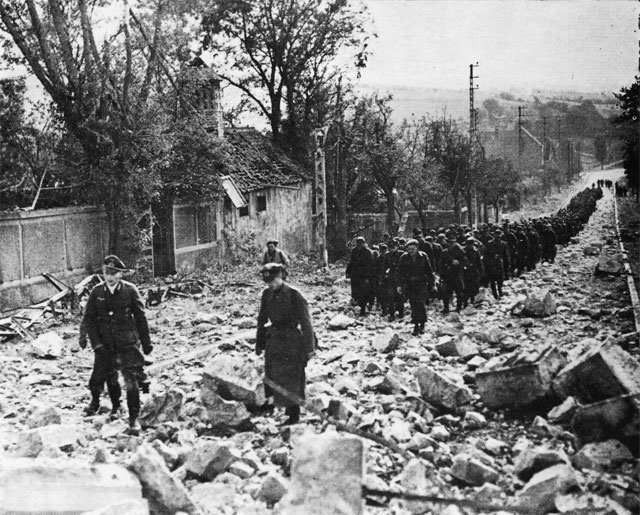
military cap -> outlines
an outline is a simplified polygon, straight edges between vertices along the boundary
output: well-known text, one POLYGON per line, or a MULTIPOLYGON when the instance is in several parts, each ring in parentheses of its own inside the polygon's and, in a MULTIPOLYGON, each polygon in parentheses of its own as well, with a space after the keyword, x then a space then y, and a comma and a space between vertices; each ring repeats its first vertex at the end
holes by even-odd
POLYGON ((413 245, 418 246, 418 241, 415 239, 411 239, 407 241, 405 245, 405 246, 409 247, 407 246, 413 245))
POLYGON ((359 236, 354 239, 355 243, 356 242, 360 241, 365 242, 365 238, 363 236, 359 236))
POLYGON ((429 242, 430 242, 434 241, 434 237, 431 235, 429 235, 425 237, 425 240, 429 242))
POLYGON ((451 233, 450 233, 446 235, 447 241, 457 241, 457 239, 455 235, 451 233))
POLYGON ((260 272, 265 282, 269 282, 279 274, 282 274, 282 278, 286 278, 287 273, 286 269, 283 264, 277 263, 267 263, 261 268, 260 272))
POLYGON ((472 238, 467 238, 465 241, 465 245, 473 245, 475 244, 475 240, 472 238))
POLYGON ((276 246, 277 246, 279 242, 276 240, 273 239, 266 242, 267 245, 272 244, 276 246))
POLYGON ((421 229, 419 228, 414 228, 413 231, 413 235, 415 236, 419 236, 423 234, 421 229))
POLYGON ((388 248, 387 244, 385 243, 380 243, 379 246, 379 250, 387 250, 388 248))
POLYGON ((388 245, 390 249, 391 248, 397 248, 398 246, 398 241, 395 239, 391 240, 390 240, 388 245))
POLYGON ((127 272, 128 270, 124 263, 115 255, 110 255, 105 257, 103 261, 103 265, 107 268, 122 272, 127 272))

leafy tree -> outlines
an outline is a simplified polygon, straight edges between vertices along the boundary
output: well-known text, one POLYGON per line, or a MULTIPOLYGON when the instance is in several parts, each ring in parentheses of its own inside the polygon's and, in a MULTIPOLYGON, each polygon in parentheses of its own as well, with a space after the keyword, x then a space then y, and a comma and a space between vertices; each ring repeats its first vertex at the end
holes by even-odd
POLYGON ((499 219, 498 214, 502 206, 506 205, 508 198, 518 195, 522 187, 520 174, 510 161, 500 158, 488 160, 482 166, 478 183, 478 195, 483 201, 485 205, 490 205, 494 207, 496 215, 496 223, 499 219))
POLYGON ((607 139, 605 135, 600 134, 595 137, 594 140, 595 156, 597 161, 600 162, 602 168, 608 157, 608 152, 607 139))
POLYGON ((640 198, 639 177, 640 171, 639 148, 639 141, 638 135, 639 131, 640 105, 640 76, 636 76, 635 82, 630 86, 621 88, 621 91, 615 95, 622 113, 616 118, 614 123, 620 128, 620 134, 621 138, 624 142, 623 146, 624 158, 623 165, 625 169, 625 174, 633 191, 635 191, 637 199, 640 198))
POLYGON ((357 8, 348 0, 207 0, 203 23, 204 37, 203 48, 213 50, 217 70, 223 78, 243 92, 269 121, 274 141, 289 149, 294 156, 306 159, 306 135, 301 132, 301 123, 311 116, 314 102, 326 86, 336 81, 340 71, 335 63, 338 52, 352 52, 357 67, 365 66, 367 45, 364 24, 365 8, 357 8))

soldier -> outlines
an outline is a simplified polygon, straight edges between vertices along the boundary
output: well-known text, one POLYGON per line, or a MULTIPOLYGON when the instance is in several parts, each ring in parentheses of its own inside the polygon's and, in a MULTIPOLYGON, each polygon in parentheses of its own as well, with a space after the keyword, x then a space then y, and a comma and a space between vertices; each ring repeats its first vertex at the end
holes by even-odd
POLYGON ((413 239, 406 242, 407 252, 400 257, 398 264, 398 276, 400 284, 398 293, 407 295, 411 309, 411 321, 414 325, 413 335, 423 334, 424 330, 424 326, 427 319, 426 308, 427 297, 433 286, 434 282, 434 276, 430 261, 426 253, 418 250, 418 241, 413 239))
POLYGON ((443 249, 440 243, 436 242, 434 234, 430 234, 430 235, 426 237, 426 241, 430 243, 433 249, 433 255, 432 266, 435 274, 439 273, 440 260, 443 249))
POLYGON ((555 259, 557 250, 556 249, 556 235, 554 231, 548 223, 544 223, 541 230, 542 261, 546 261, 550 263, 553 263, 555 259))
POLYGON ((460 312, 463 306, 464 292, 465 289, 463 276, 466 263, 466 258, 463 249, 457 242, 456 236, 450 233, 447 237, 448 248, 443 251, 441 262, 441 273, 443 306, 444 304, 443 314, 449 314, 449 305, 454 292, 456 295, 456 311, 460 312))
POLYGON ((360 307, 360 316, 366 315, 366 308, 371 299, 371 292, 375 278, 375 266, 373 252, 366 246, 364 237, 360 236, 355 239, 356 243, 356 247, 352 249, 350 260, 346 269, 346 277, 351 279, 352 287, 352 294, 356 304, 360 307))
POLYGON ((286 271, 282 264, 268 263, 261 270, 262 277, 268 287, 262 292, 258 322, 255 352, 259 356, 264 350, 265 356, 265 377, 296 397, 290 398, 265 384, 266 397, 273 397, 274 406, 283 407, 288 418, 285 424, 297 424, 300 418, 300 406, 297 399, 304 400, 306 383, 305 368, 308 360, 314 355, 316 348, 315 337, 308 309, 307 301, 297 289, 285 283, 286 271))
POLYGON ((518 242, 516 237, 514 233, 511 229, 509 221, 505 221, 503 225, 503 231, 504 235, 503 238, 507 246, 509 253, 510 259, 509 268, 505 270, 505 277, 507 280, 510 276, 514 276, 517 267, 518 255, 518 242))
POLYGON ((386 243, 379 243, 379 254, 376 260, 376 280, 375 278, 376 296, 377 302, 381 310, 381 315, 386 317, 388 310, 388 304, 387 283, 385 271, 385 255, 386 257, 388 247, 386 243))
POLYGON ((501 238, 503 232, 496 228, 493 234, 489 233, 487 243, 485 249, 485 270, 493 296, 499 300, 503 294, 502 290, 505 276, 505 271, 509 269, 510 265, 509 261, 510 257, 506 243, 501 238))
POLYGON ((467 307, 469 302, 474 303, 475 296, 479 293, 480 282, 484 274, 484 269, 481 255, 476 246, 476 241, 471 236, 465 240, 465 246, 464 251, 466 258, 467 264, 464 275, 465 292, 464 297, 463 306, 467 307))
POLYGON ((528 238, 529 244, 529 250, 528 257, 527 266, 529 270, 535 270, 536 264, 540 261, 541 255, 541 243, 540 238, 538 233, 535 229, 532 224, 526 224, 526 234, 528 238))
POLYGON ((522 226, 518 224, 516 227, 515 235, 517 240, 516 249, 517 247, 517 258, 516 256, 517 264, 517 275, 519 276, 527 270, 527 261, 530 248, 529 241, 527 236, 522 226))
MULTIPOLYGON (((140 344, 145 355, 150 354, 153 348, 150 340, 148 323, 145 313, 143 300, 134 284, 122 280, 123 273, 127 271, 122 261, 117 256, 111 255, 104 258, 103 267, 105 283, 98 285, 91 291, 87 304, 83 321, 95 354, 94 366, 89 385, 92 399, 87 411, 98 412, 99 400, 105 380, 109 384, 117 370, 121 370, 126 388, 129 420, 129 432, 135 435, 140 433, 138 418, 140 407, 140 398, 139 385, 146 385, 146 375, 143 369, 145 359, 140 350, 140 344)), ((117 391, 109 391, 112 395, 112 413, 116 413, 120 403, 117 391)))
POLYGON ((284 265, 285 267, 289 266, 289 260, 285 253, 281 250, 276 248, 279 242, 275 240, 271 240, 267 242, 267 250, 263 253, 262 265, 269 263, 278 263, 284 265))
POLYGON ((396 312, 401 319, 404 315, 404 296, 398 292, 397 288, 400 284, 397 273, 397 268, 398 262, 403 253, 399 249, 398 240, 391 240, 389 243, 389 251, 384 257, 384 267, 387 289, 387 297, 389 316, 389 321, 395 321, 396 312))

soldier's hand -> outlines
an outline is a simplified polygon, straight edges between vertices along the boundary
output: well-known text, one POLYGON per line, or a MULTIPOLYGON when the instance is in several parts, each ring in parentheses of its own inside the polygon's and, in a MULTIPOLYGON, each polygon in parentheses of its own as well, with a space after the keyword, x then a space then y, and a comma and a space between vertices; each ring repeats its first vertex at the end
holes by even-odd
POLYGON ((143 353, 146 355, 152 354, 151 353, 153 349, 153 345, 151 344, 145 344, 147 345, 143 345, 143 353))

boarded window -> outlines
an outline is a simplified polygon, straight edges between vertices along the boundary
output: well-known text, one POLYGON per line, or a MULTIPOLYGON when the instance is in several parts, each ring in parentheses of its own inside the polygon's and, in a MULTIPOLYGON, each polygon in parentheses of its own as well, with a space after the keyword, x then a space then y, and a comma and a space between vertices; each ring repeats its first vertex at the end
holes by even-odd
POLYGON ((265 195, 258 195, 257 198, 257 211, 260 212, 266 211, 267 207, 267 199, 265 195))
POLYGON ((199 206, 183 206, 176 208, 174 224, 175 224, 175 245, 177 249, 191 246, 210 243, 216 240, 217 230, 215 206, 207 205, 201 205, 199 206))
POLYGON ((239 216, 242 217, 248 217, 249 215, 249 207, 248 205, 246 206, 239 208, 239 216))

